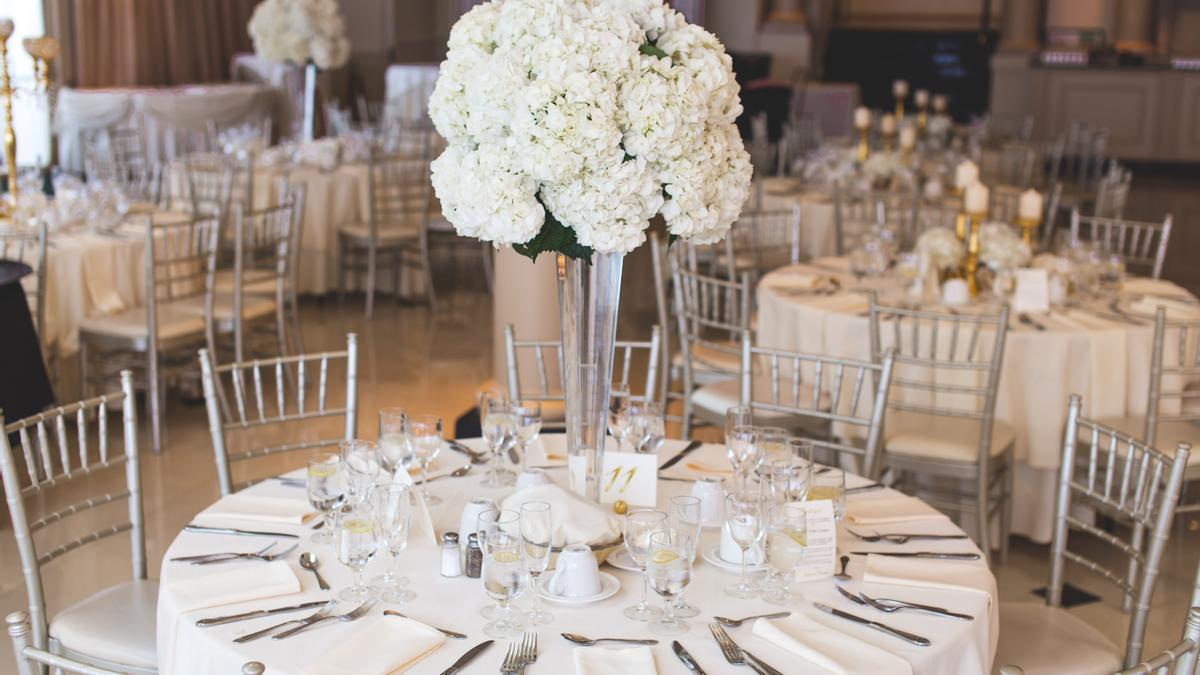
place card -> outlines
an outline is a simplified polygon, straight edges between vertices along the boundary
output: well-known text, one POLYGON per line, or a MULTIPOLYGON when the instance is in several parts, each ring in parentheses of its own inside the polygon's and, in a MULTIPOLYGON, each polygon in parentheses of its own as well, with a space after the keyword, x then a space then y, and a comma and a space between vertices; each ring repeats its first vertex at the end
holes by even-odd
POLYGON ((600 477, 600 503, 626 502, 629 506, 652 507, 657 506, 657 474, 658 458, 657 454, 622 452, 606 452, 600 477))
POLYGON ((1050 308, 1050 288, 1048 271, 1040 268, 1030 268, 1015 270, 1015 288, 1012 300, 1012 308, 1014 312, 1022 313, 1027 312, 1047 312, 1050 308))
POLYGON ((836 524, 831 500, 817 500, 791 503, 788 508, 802 508, 806 511, 807 532, 806 547, 803 561, 796 570, 795 578, 800 581, 808 581, 831 577, 835 572, 835 564, 837 555, 836 544, 836 524))

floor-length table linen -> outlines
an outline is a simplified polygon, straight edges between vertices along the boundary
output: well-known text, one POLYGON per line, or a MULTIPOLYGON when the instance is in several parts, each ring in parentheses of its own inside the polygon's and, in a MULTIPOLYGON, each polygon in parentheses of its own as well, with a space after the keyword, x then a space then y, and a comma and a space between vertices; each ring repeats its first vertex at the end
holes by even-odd
MULTIPOLYGON (((189 613, 178 618, 176 651, 187 656, 177 662, 190 664, 176 674, 234 672, 247 660, 261 660, 272 674, 296 673, 353 634, 354 624, 332 626, 307 633, 304 638, 279 641, 265 639, 237 646, 231 639, 283 620, 276 617, 204 629, 194 626, 195 619, 327 598, 349 584, 350 572, 336 561, 332 547, 309 544, 307 528, 272 525, 269 529, 302 533, 301 548, 319 554, 322 572, 333 587, 333 593, 319 591, 312 574, 299 568, 294 554, 287 559, 303 585, 302 593, 189 613)), ((994 577, 983 567, 984 587, 969 591, 851 583, 848 587, 895 597, 915 598, 975 615, 976 621, 966 622, 897 614, 877 617, 892 625, 925 635, 934 645, 924 649, 806 609, 807 616, 909 660, 916 673, 987 673, 997 638, 994 577)), ((403 556, 405 573, 419 598, 399 609, 414 619, 469 634, 467 641, 449 641, 411 672, 440 673, 471 646, 485 639, 478 611, 488 600, 478 579, 463 577, 449 579, 439 576, 441 550, 424 533, 414 532, 403 556)), ((609 599, 580 607, 546 603, 556 618, 552 625, 536 627, 541 649, 537 667, 548 672, 571 673, 573 645, 557 635, 564 630, 591 636, 649 637, 645 625, 625 619, 621 610, 641 597, 641 579, 635 574, 603 565, 602 570, 621 579, 621 590, 609 599)), ((726 597, 722 590, 736 575, 716 569, 698 556, 695 575, 686 597, 704 613, 689 622, 689 633, 678 638, 709 673, 730 672, 705 626, 714 614, 738 616, 777 609, 759 600, 739 600, 726 597)), ((484 496, 499 501, 512 490, 486 489, 478 485, 486 467, 477 467, 465 477, 438 480, 427 487, 445 501, 431 510, 437 532, 457 530, 462 507, 469 498, 484 496)), ((252 538, 184 533, 171 544, 164 558, 221 550, 254 550, 267 542, 252 538)), ((820 672, 753 634, 749 625, 729 631, 734 640, 785 673, 820 672)), ((837 594, 832 578, 803 584, 804 605, 816 600, 863 615, 867 610, 855 608, 837 594)), ((213 571, 165 560, 160 573, 162 588, 213 571)), ((465 673, 496 673, 506 649, 503 639, 466 668, 465 673)), ((670 639, 662 639, 653 650, 659 674, 688 673, 670 651, 670 639)), ((251 493, 304 499, 304 490, 269 481, 247 489, 251 493)), ((659 481, 658 501, 661 509, 671 496, 689 491, 689 481, 659 481)), ((923 550, 976 550, 967 540, 920 543, 923 550)), ((691 455, 701 463, 720 464, 725 449, 709 445, 691 455)), ((437 460, 442 471, 466 462, 462 456, 446 451, 437 460)), ((841 534, 838 547, 844 550, 878 550, 841 534)), ((672 457, 684 447, 683 441, 666 441, 659 457, 672 457)), ((382 571, 389 558, 381 553, 367 568, 368 578, 382 571)), ((854 555, 848 571, 860 580, 866 560, 854 555)), ((884 489, 853 496, 852 500, 896 496, 884 489)), ((715 546, 717 531, 705 530, 701 548, 715 546)), ((548 449, 563 447, 561 435, 543 436, 548 449)), ((551 478, 565 484, 565 469, 550 469, 551 478)), ((669 475, 689 475, 681 463, 669 475)), ((362 622, 379 620, 380 606, 362 622)), ((482 448, 477 439, 467 443, 482 448)))

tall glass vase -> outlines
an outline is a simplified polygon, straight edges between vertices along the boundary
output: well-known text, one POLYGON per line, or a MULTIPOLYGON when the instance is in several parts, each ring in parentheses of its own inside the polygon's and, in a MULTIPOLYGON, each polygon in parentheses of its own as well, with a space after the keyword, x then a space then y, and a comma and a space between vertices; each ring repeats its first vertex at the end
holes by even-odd
POLYGON ((603 463, 608 401, 610 392, 623 260, 623 255, 615 253, 594 253, 590 262, 570 259, 561 255, 557 257, 563 353, 563 370, 570 484, 573 491, 594 501, 600 498, 599 476, 603 463))
POLYGON ((314 140, 316 119, 316 93, 318 69, 315 63, 310 61, 305 64, 304 71, 303 115, 301 132, 303 141, 308 142, 314 140))

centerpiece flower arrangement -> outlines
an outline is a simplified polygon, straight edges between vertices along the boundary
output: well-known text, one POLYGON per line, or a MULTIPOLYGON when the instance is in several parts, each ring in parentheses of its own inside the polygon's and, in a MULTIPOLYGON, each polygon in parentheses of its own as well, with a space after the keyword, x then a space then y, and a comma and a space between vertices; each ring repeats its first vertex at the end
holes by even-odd
POLYGON ((927 230, 919 237, 915 247, 916 252, 923 255, 935 269, 941 272, 957 268, 962 263, 965 253, 963 244, 949 228, 935 227, 927 230))
POLYGON ((979 230, 980 249, 979 254, 980 260, 992 270, 1013 269, 1025 266, 1032 259, 1032 253, 1029 246, 1023 240, 1018 232, 1004 223, 993 222, 983 224, 979 230))

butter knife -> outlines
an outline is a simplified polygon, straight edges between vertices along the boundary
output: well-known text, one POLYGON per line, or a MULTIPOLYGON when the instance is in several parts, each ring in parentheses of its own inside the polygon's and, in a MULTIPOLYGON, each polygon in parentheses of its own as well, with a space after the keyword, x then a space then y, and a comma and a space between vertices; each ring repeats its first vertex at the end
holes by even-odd
POLYGON ((864 618, 814 601, 813 606, 821 611, 837 617, 859 623, 879 631, 893 636, 915 645, 924 647, 932 645, 929 639, 894 628, 882 623, 864 618))
POLYGON ((494 640, 487 640, 471 648, 448 668, 440 674, 443 675, 452 675, 461 671, 473 660, 494 643, 494 640))
POLYGON ((682 646, 678 640, 672 642, 672 649, 681 662, 691 671, 697 675, 706 675, 705 671, 703 670, 689 652, 682 646))
POLYGON ((928 551, 906 552, 882 551, 851 551, 850 554, 855 555, 883 555, 895 557, 904 557, 928 559, 961 560, 979 560, 981 556, 977 553, 934 552, 928 551))
POLYGON ((229 535, 242 536, 250 536, 269 537, 299 539, 299 535, 285 533, 262 531, 253 531, 230 528, 209 527, 190 524, 183 528, 184 531, 198 533, 205 533, 229 535))
POLYGON ((323 606, 329 601, 325 600, 318 600, 297 605, 266 610, 258 610, 232 615, 197 620, 195 624, 199 627, 208 627, 279 614, 286 613, 323 606))
POLYGON ((692 441, 682 450, 676 455, 664 463, 659 467, 659 471, 667 469, 673 466, 689 454, 697 449, 702 445, 702 441, 692 441))

